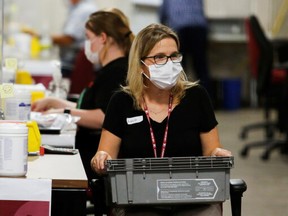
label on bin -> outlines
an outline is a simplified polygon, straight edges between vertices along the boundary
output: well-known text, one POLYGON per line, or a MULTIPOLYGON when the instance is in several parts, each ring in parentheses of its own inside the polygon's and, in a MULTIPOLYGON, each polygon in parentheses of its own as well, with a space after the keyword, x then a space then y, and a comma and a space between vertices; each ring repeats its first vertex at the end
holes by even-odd
POLYGON ((182 200, 205 199, 214 199, 216 194, 218 190, 218 188, 214 180, 215 179, 158 179, 157 182, 157 200, 182 200))

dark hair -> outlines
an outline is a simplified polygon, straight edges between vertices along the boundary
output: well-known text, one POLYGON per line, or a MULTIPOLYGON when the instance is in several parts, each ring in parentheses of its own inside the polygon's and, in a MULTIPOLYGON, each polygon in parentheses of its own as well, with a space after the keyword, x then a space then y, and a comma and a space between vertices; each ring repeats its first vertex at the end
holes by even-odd
POLYGON ((107 36, 113 38, 116 43, 121 47, 127 56, 128 56, 130 48, 134 38, 134 36, 129 27, 128 25, 123 22, 123 20, 120 16, 115 13, 106 11, 98 11, 96 12, 91 14, 85 26, 86 28, 87 29, 93 32, 97 35, 99 35, 103 32, 107 34, 107 36))

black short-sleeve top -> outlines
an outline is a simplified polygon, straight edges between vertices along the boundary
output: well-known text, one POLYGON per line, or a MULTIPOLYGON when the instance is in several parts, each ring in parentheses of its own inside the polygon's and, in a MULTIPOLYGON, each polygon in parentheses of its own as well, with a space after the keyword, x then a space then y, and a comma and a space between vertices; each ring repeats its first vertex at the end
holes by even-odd
MULTIPOLYGON (((166 149, 164 157, 178 157, 199 156, 203 156, 200 138, 200 132, 207 132, 214 128, 218 123, 216 119, 211 101, 205 89, 199 85, 187 89, 184 97, 179 104, 175 107, 171 113, 169 120, 167 143, 166 149)), ((133 99, 126 93, 121 91, 114 94, 111 99, 107 109, 103 126, 108 131, 121 138, 121 145, 118 157, 121 158, 143 158, 154 157, 149 124, 145 112, 142 110, 136 110, 133 105, 133 99)), ((160 157, 164 134, 165 128, 166 128, 167 118, 160 123, 150 120, 155 137, 157 148, 157 155, 160 157)))
MULTIPOLYGON (((122 57, 117 59, 116 59, 111 62, 104 67, 98 72, 94 82, 92 82, 90 86, 83 90, 77 103, 77 108, 84 109, 101 109, 105 114, 110 98, 115 92, 120 89, 120 85, 124 84, 127 73, 128 65, 128 57, 122 57)), ((79 126, 78 129, 77 134, 86 133, 93 133, 94 129, 79 126)))

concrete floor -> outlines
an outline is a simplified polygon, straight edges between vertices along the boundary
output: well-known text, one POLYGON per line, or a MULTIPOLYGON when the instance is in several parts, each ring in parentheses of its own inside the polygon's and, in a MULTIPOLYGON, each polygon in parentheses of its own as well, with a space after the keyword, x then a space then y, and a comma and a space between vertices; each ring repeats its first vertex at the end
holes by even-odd
MULTIPOLYGON (((264 149, 263 147, 257 149, 255 148, 250 150, 246 158, 239 157, 239 153, 244 145, 249 142, 264 139, 264 135, 262 131, 251 131, 246 139, 242 140, 238 137, 242 126, 255 122, 263 120, 263 114, 261 109, 242 109, 235 111, 216 111, 216 115, 219 123, 219 132, 222 145, 233 152, 235 165, 231 170, 231 178, 243 178, 247 184, 247 189, 242 199, 242 216, 288 216, 288 156, 281 154, 277 149, 272 153, 269 160, 263 161, 260 157, 264 149)), ((231 216, 230 202, 229 200, 224 203, 224 216, 231 216)), ((278 138, 282 138, 280 134, 278 138)))

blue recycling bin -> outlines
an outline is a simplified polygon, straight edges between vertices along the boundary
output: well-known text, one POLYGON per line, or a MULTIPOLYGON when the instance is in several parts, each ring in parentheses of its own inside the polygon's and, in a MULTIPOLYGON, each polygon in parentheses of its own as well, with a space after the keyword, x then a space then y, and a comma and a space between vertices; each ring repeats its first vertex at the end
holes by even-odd
POLYGON ((241 79, 239 78, 228 78, 223 80, 223 103, 224 109, 229 110, 236 110, 240 107, 241 101, 241 79))

